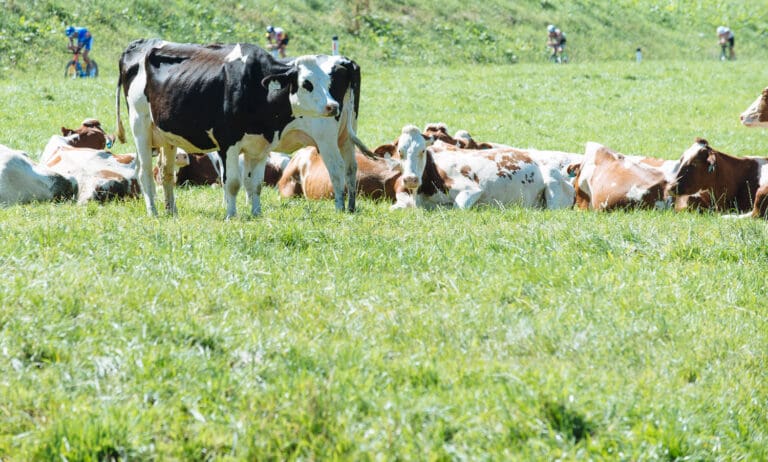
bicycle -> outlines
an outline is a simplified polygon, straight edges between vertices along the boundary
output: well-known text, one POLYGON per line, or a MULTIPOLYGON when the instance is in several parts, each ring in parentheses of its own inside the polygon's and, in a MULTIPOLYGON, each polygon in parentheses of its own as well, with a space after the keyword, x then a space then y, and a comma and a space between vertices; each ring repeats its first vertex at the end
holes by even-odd
POLYGON ((566 54, 565 50, 561 48, 558 51, 558 47, 552 45, 548 45, 547 50, 548 58, 550 62, 558 64, 568 63, 569 61, 568 55, 566 54))
POLYGON ((74 48, 76 49, 71 49, 73 56, 71 60, 66 65, 64 74, 65 78, 75 78, 82 77, 80 78, 90 77, 94 78, 98 76, 98 66, 96 62, 92 57, 85 70, 79 60, 80 54, 80 48, 74 48))

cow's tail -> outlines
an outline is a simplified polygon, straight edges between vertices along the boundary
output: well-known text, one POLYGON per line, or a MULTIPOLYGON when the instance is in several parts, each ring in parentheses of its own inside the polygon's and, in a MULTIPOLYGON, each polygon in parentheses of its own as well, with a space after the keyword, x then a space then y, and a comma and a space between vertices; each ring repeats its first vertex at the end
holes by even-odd
MULTIPOLYGON (((351 112, 347 118, 347 131, 351 140, 360 150, 363 154, 370 158, 378 158, 357 136, 356 131, 357 109, 355 108, 351 112)), ((354 98, 354 93, 352 93, 352 97, 354 98)), ((353 104, 353 109, 355 106, 353 104)))
POLYGON ((119 76, 116 91, 115 101, 116 109, 116 119, 117 131, 116 136, 118 140, 122 143, 126 143, 125 132, 121 119, 120 112, 120 96, 122 84, 122 76, 119 76))
POLYGON ((377 156, 359 139, 354 131, 350 130, 349 132, 350 138, 353 142, 360 150, 363 154, 370 158, 377 158, 377 156))

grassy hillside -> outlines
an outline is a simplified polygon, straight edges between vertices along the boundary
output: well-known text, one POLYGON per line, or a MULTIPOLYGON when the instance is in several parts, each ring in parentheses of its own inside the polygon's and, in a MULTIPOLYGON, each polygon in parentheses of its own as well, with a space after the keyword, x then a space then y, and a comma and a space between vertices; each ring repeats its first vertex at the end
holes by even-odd
POLYGON ((127 42, 138 37, 157 36, 176 41, 202 42, 223 41, 246 41, 262 43, 266 24, 278 24, 288 29, 292 38, 290 52, 294 54, 329 52, 331 35, 340 35, 342 52, 365 64, 385 62, 416 63, 456 63, 465 62, 498 63, 541 61, 545 55, 545 27, 549 22, 559 24, 568 34, 571 58, 582 61, 605 60, 631 60, 636 46, 644 47, 646 59, 713 59, 716 52, 715 27, 726 23, 736 31, 738 56, 765 59, 768 55, 768 2, 682 0, 661 2, 646 0, 579 0, 564 2, 541 0, 464 2, 460 0, 322 0, 242 1, 226 0, 215 2, 129 0, 116 4, 110 0, 3 0, 0 18, 0 67, 5 75, 13 69, 41 68, 49 72, 57 72, 66 58, 63 30, 67 24, 88 25, 96 38, 94 56, 108 72, 127 42))

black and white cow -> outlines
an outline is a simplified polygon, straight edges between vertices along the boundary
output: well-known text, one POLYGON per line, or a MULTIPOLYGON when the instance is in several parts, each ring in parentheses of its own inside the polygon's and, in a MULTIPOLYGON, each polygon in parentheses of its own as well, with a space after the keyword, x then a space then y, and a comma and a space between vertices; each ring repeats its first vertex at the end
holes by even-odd
POLYGON ((149 214, 156 215, 154 183, 152 179, 151 153, 152 147, 160 147, 165 157, 163 180, 166 210, 176 213, 173 188, 173 170, 176 147, 192 152, 218 151, 224 163, 224 187, 227 218, 236 215, 236 197, 243 181, 253 216, 261 213, 260 195, 266 162, 271 151, 291 152, 306 145, 317 146, 333 182, 336 209, 344 210, 345 181, 349 191, 347 208, 354 212, 356 166, 354 144, 369 152, 356 136, 360 88, 360 70, 356 63, 344 57, 316 55, 304 56, 285 62, 278 61, 260 47, 248 44, 224 44, 204 45, 171 43, 156 39, 134 41, 124 50, 119 63, 120 74, 116 96, 118 137, 123 142, 124 134, 119 109, 121 85, 127 101, 131 128, 136 142, 139 180, 149 214), (238 156, 244 154, 244 175, 239 175, 238 156))

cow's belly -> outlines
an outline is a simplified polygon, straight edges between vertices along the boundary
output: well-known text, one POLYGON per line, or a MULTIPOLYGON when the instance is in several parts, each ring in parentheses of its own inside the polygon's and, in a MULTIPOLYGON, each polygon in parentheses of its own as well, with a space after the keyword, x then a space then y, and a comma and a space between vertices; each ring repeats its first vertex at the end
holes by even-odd
POLYGON ((479 188, 482 192, 476 203, 493 205, 506 204, 513 204, 525 207, 533 207, 541 205, 541 193, 544 187, 541 173, 537 166, 524 162, 515 162, 504 166, 497 160, 491 160, 482 156, 470 158, 465 155, 455 157, 450 164, 444 164, 440 167, 447 171, 452 178, 460 178, 462 181, 454 181, 452 196, 458 196, 463 189, 479 188))
POLYGON ((218 151, 219 147, 218 143, 213 136, 212 129, 204 134, 199 134, 195 137, 179 135, 162 130, 155 126, 153 129, 153 147, 161 147, 165 144, 176 146, 188 152, 206 152, 218 151))
POLYGON ((537 207, 542 205, 542 192, 544 187, 543 180, 540 173, 536 169, 532 171, 503 177, 489 178, 487 181, 479 183, 484 193, 478 202, 486 204, 512 204, 524 207, 537 207))

